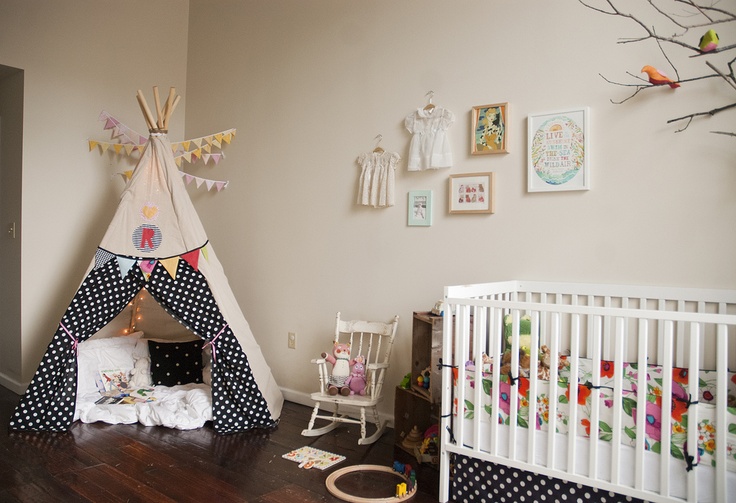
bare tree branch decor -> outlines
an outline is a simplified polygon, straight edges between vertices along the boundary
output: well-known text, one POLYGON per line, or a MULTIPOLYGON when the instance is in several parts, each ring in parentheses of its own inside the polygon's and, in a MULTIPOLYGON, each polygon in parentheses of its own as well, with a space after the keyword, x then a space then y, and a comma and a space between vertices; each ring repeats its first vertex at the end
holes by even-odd
MULTIPOLYGON (((622 18, 637 26, 642 33, 639 37, 621 38, 618 43, 625 44, 654 41, 668 64, 674 78, 670 78, 651 66, 645 66, 641 71, 647 74, 648 78, 629 72, 625 73, 634 79, 632 83, 619 82, 600 75, 608 83, 633 89, 630 95, 618 101, 610 100, 615 104, 621 104, 649 89, 666 85, 674 88, 692 81, 714 78, 722 80, 736 91, 736 77, 734 72, 736 41, 730 40, 727 45, 720 44, 718 29, 736 24, 736 12, 723 7, 721 0, 639 0, 634 2, 621 0, 578 0, 584 7, 603 14, 622 18), (698 58, 708 57, 700 74, 681 78, 676 63, 682 61, 681 57, 698 58), (624 4, 638 10, 634 12, 621 8, 624 4), (675 30, 671 35, 661 35, 667 30, 675 30)), ((668 123, 684 121, 684 126, 675 132, 686 130, 694 119, 700 117, 709 117, 721 112, 736 109, 736 102, 704 111, 699 111, 669 120, 668 123)), ((717 131, 711 132, 736 137, 736 133, 717 131)))

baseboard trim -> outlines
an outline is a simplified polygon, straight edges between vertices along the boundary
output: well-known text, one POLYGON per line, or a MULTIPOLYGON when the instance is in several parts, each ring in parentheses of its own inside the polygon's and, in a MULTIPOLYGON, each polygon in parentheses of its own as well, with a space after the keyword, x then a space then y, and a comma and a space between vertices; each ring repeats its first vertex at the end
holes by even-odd
MULTIPOLYGON (((285 400, 309 407, 314 407, 314 402, 311 398, 311 394, 298 391, 282 387, 280 387, 285 400)), ((388 427, 393 428, 394 424, 394 418, 393 414, 387 414, 379 411, 379 415, 382 420, 386 421, 388 427)), ((334 410, 329 404, 321 409, 330 411, 334 410)))
POLYGON ((23 395, 28 387, 30 383, 21 383, 16 380, 11 378, 4 373, 0 372, 0 385, 10 390, 19 395, 23 395))

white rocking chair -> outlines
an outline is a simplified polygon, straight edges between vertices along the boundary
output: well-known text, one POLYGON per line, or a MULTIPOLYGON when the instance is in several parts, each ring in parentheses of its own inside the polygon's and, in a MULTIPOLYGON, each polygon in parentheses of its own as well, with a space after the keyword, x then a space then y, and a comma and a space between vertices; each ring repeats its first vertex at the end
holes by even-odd
POLYGON ((320 391, 311 394, 311 399, 316 402, 307 428, 302 431, 302 436, 319 436, 331 431, 341 423, 349 423, 360 424, 361 437, 358 441, 359 445, 372 444, 381 437, 386 427, 386 422, 380 420, 377 405, 382 397, 382 389, 385 376, 387 370, 399 319, 398 315, 389 323, 354 320, 348 321, 342 320, 337 312, 334 343, 350 343, 351 359, 362 357, 365 369, 366 387, 364 395, 355 394, 346 396, 329 393, 331 370, 326 357, 310 360, 317 365, 319 375, 320 391), (359 408, 360 419, 355 419, 339 412, 340 405, 359 408), (371 436, 366 436, 366 409, 371 412, 376 430, 371 436), (333 404, 334 412, 330 415, 319 415, 321 403, 333 404), (317 419, 330 421, 326 426, 314 428, 317 419))

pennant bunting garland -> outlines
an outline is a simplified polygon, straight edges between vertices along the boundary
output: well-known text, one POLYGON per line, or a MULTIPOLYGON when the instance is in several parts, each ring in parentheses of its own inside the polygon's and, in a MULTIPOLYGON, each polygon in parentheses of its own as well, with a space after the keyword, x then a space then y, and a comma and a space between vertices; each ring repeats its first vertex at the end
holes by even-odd
MULTIPOLYGON (((205 165, 212 163, 217 166, 221 160, 225 158, 224 152, 212 152, 212 148, 221 148, 223 142, 230 144, 237 131, 233 128, 210 135, 171 144, 176 164, 180 169, 183 161, 193 163, 202 160, 205 165)), ((107 142, 96 140, 88 140, 89 152, 98 148, 102 155, 109 150, 118 155, 124 155, 131 156, 135 153, 140 153, 145 149, 148 139, 127 126, 109 113, 102 111, 98 119, 104 122, 103 129, 111 131, 111 137, 119 142, 107 142)), ((209 192, 213 187, 219 192, 228 186, 229 181, 214 180, 197 177, 181 172, 187 186, 193 181, 197 182, 195 187, 199 188, 204 184, 209 192)), ((119 174, 127 184, 132 175, 132 171, 128 170, 119 174)))
POLYGON ((209 192, 214 186, 218 193, 229 185, 229 181, 225 181, 211 180, 198 177, 189 174, 184 172, 179 172, 184 179, 186 185, 190 185, 192 181, 196 181, 196 187, 200 188, 204 182, 209 192))

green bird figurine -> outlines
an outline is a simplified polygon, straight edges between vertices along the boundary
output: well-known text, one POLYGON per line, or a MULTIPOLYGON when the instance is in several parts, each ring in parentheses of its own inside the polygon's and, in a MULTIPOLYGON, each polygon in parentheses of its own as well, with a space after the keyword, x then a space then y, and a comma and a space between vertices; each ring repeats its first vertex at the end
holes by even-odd
POLYGON ((712 51, 716 49, 719 43, 719 38, 717 34, 713 29, 709 29, 700 39, 699 44, 699 48, 703 53, 712 51))

